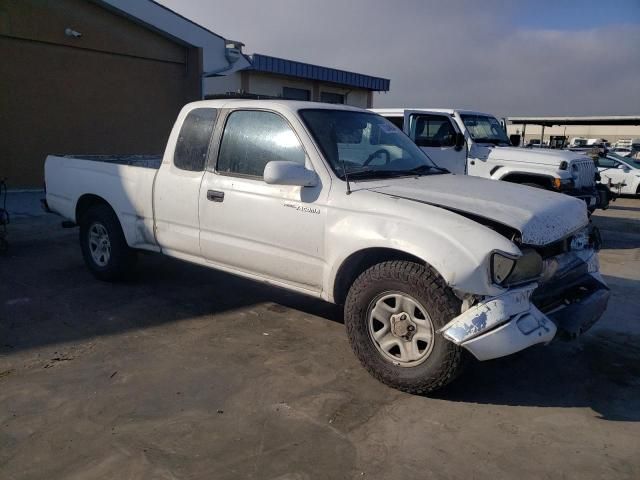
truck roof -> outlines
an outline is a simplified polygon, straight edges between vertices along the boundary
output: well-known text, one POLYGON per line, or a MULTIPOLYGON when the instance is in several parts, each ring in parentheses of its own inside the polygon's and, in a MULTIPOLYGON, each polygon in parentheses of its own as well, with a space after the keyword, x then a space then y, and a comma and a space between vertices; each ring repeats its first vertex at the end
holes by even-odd
POLYGON ((202 100, 190 103, 186 105, 191 108, 252 108, 259 109, 264 108, 276 110, 286 110, 294 112, 303 109, 327 109, 340 110, 365 111, 363 109, 347 105, 292 100, 278 99, 229 99, 202 100))
POLYGON ((452 108, 440 108, 418 107, 406 107, 402 108, 377 108, 370 110, 381 115, 395 117, 404 116, 405 111, 410 110, 416 110, 417 111, 424 110, 452 115, 455 113, 462 114, 479 115, 492 116, 494 115, 484 112, 480 112, 476 111, 452 108))

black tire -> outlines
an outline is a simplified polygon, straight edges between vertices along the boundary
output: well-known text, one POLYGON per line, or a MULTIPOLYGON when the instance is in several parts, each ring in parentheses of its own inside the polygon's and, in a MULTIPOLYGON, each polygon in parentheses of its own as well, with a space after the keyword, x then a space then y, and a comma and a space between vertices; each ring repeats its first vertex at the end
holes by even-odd
POLYGON ((108 205, 101 204, 90 207, 84 214, 80 220, 79 238, 82 254, 86 265, 93 275, 100 280, 112 282, 127 278, 135 267, 137 256, 135 251, 128 246, 119 221, 116 215, 108 205), (99 264, 92 254, 92 247, 90 243, 90 232, 93 226, 105 228, 110 248, 109 255, 104 264, 99 264))
POLYGON ((362 364, 371 375, 383 383, 396 389, 415 394, 429 393, 441 388, 456 378, 462 371, 465 358, 462 348, 447 340, 440 334, 434 333, 461 312, 461 302, 438 274, 430 268, 409 261, 388 261, 373 266, 359 276, 349 290, 345 304, 345 323, 351 347, 362 364), (384 356, 379 350, 369 331, 369 312, 376 300, 385 292, 400 292, 413 298, 423 306, 431 320, 434 332, 431 352, 422 363, 412 366, 400 366, 384 356))

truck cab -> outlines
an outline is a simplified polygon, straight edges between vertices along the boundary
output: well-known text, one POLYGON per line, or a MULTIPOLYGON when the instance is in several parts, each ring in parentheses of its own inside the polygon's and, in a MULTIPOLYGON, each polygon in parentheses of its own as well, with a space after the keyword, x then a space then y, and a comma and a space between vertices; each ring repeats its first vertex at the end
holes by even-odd
POLYGON ((604 207, 596 188, 596 167, 591 159, 579 153, 558 150, 517 148, 512 145, 500 121, 490 114, 468 110, 448 109, 374 109, 375 112, 385 117, 401 129, 439 166, 455 174, 476 176, 526 185, 567 194, 584 200, 591 211, 599 206, 604 207))

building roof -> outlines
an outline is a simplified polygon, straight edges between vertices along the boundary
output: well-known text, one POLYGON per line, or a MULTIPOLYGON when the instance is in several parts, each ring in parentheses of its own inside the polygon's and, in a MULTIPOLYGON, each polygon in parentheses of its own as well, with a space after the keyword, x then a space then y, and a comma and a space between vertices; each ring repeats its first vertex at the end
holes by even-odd
MULTIPOLYGON (((219 69, 228 63, 225 57, 225 46, 227 42, 224 38, 153 0, 96 0, 100 5, 133 21, 183 44, 202 48, 203 56, 203 71, 209 71, 219 69)), ((245 57, 241 56, 233 66, 233 70, 238 70, 250 65, 245 57)))
POLYGON ((259 54, 254 54, 249 56, 251 65, 247 70, 283 75, 338 84, 375 91, 388 91, 390 86, 390 80, 382 78, 300 62, 259 54))
POLYGON ((283 111, 296 112, 303 109, 312 109, 317 110, 321 109, 334 110, 342 110, 360 112, 364 111, 361 108, 344 104, 333 104, 317 102, 280 99, 251 99, 224 98, 220 99, 201 100, 189 103, 184 107, 189 108, 207 107, 212 108, 253 108, 272 109, 278 111, 283 111))
POLYGON ((628 115, 626 116, 556 116, 535 117, 531 116, 521 117, 508 117, 508 121, 512 124, 525 124, 551 126, 556 125, 640 125, 640 115, 628 115))

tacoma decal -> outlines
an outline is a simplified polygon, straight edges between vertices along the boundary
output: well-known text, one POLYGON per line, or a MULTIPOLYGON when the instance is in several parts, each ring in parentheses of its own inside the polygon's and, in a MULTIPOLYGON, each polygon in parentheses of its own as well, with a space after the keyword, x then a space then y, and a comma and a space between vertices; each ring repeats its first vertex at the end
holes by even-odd
POLYGON ((319 214, 320 214, 320 209, 315 207, 310 207, 295 203, 291 202, 285 202, 284 205, 285 207, 292 208, 300 212, 306 213, 319 214))

